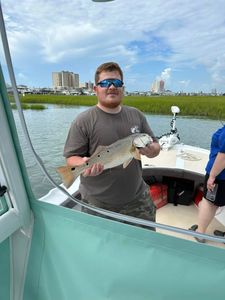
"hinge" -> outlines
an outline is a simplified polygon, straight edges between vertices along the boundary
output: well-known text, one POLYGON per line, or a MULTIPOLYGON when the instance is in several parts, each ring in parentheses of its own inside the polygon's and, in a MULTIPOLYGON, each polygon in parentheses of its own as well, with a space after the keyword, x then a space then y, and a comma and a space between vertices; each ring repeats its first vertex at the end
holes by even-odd
POLYGON ((6 193, 7 189, 7 187, 3 185, 2 187, 0 183, 0 197, 1 197, 6 193))

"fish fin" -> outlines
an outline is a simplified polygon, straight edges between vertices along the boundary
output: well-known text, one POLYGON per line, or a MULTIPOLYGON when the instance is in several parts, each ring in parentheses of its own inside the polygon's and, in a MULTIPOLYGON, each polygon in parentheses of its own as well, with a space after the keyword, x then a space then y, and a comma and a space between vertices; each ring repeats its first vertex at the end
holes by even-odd
POLYGON ((66 166, 62 166, 57 168, 57 171, 61 177, 63 183, 66 188, 69 188, 73 183, 77 177, 75 173, 71 171, 75 169, 75 167, 66 166))
POLYGON ((140 160, 141 160, 141 156, 137 148, 133 145, 132 146, 130 150, 130 152, 135 159, 140 160))
POLYGON ((133 158, 131 158, 129 159, 123 163, 123 168, 125 168, 129 165, 133 158))
POLYGON ((132 152, 134 158, 138 160, 141 160, 141 156, 139 151, 135 148, 135 151, 132 152))

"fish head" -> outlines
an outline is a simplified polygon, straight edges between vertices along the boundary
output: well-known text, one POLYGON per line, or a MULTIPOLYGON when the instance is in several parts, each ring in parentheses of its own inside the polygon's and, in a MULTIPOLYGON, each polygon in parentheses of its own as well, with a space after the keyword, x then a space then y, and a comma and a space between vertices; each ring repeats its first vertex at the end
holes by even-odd
POLYGON ((153 140, 148 134, 144 133, 140 133, 136 135, 133 140, 133 145, 137 148, 141 148, 145 147, 151 143, 153 142, 153 140))

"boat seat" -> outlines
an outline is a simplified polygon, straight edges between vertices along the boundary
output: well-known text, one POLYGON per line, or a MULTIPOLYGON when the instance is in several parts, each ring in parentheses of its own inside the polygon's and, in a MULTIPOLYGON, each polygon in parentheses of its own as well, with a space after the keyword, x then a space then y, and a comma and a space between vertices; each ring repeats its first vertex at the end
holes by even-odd
POLYGON ((181 169, 177 168, 157 168, 153 167, 155 168, 149 168, 143 169, 143 177, 145 181, 149 181, 147 180, 151 177, 155 177, 160 183, 162 181, 162 177, 164 176, 169 177, 173 177, 185 179, 194 181, 195 182, 195 186, 200 184, 204 182, 204 175, 202 174, 191 171, 181 169))

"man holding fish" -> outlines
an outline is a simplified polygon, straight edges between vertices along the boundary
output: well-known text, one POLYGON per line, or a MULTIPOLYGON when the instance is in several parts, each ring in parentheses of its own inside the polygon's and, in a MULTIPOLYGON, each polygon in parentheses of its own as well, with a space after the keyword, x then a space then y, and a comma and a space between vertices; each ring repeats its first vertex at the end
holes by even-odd
MULTIPOLYGON (((142 177, 142 172, 140 160, 140 154, 153 158, 159 154, 160 147, 143 114, 135 108, 122 105, 123 91, 123 72, 117 63, 111 62, 100 65, 97 69, 95 75, 95 84, 94 89, 98 99, 97 105, 88 109, 80 114, 73 122, 69 131, 64 150, 64 155, 67 161, 67 166, 58 168, 58 171, 62 177, 65 186, 68 187, 73 183, 76 177, 80 175, 80 185, 79 189, 83 201, 95 206, 120 213, 152 221, 155 221, 155 207, 149 195, 148 188, 142 177)), ((89 211, 88 212, 96 215, 97 213, 89 211)))

